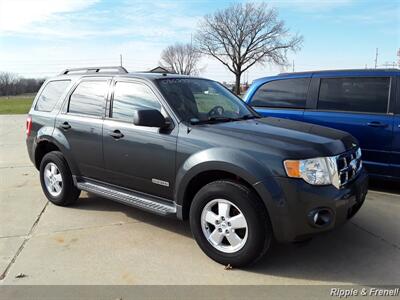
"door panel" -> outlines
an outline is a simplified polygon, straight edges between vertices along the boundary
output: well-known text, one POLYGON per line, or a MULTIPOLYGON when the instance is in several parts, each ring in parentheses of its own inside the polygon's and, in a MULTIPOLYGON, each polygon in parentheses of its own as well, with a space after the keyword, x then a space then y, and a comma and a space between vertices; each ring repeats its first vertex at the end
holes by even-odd
POLYGON ((158 128, 153 127, 135 126, 133 122, 134 111, 140 109, 157 109, 166 117, 168 116, 161 103, 151 87, 138 80, 118 80, 113 83, 114 87, 111 102, 109 118, 104 121, 103 140, 104 158, 106 173, 106 181, 123 187, 169 199, 173 199, 173 193, 175 173, 175 161, 178 126, 162 131, 158 128))
POLYGON ((315 106, 311 109, 304 112, 304 121, 338 129, 348 132, 358 139, 363 153, 363 161, 368 171, 378 175, 391 176, 390 159, 392 149, 394 118, 389 106, 391 81, 390 77, 363 77, 359 76, 351 77, 328 77, 314 78, 319 81, 319 87, 313 95, 315 106))
POLYGON ((100 180, 102 180, 103 163, 102 140, 103 120, 101 119, 65 114, 59 114, 57 117, 55 127, 59 129, 64 135, 67 140, 70 147, 68 150, 71 157, 75 162, 79 169, 82 176, 88 177, 100 180))
POLYGON ((396 114, 394 117, 393 134, 393 146, 391 155, 390 160, 390 166, 392 170, 393 174, 393 176, 400 178, 400 115, 396 114))
POLYGON ((107 177, 106 181, 117 185, 166 198, 172 199, 175 174, 175 158, 177 137, 176 134, 177 129, 167 133, 160 133, 158 128, 154 128, 138 126, 124 122, 109 120, 104 120, 104 127, 103 143, 104 151, 104 158, 107 177), (121 134, 114 137, 115 133, 121 133, 121 134))
POLYGON ((358 139, 362 150, 363 160, 369 172, 384 175, 390 175, 389 159, 392 146, 393 115, 385 115, 363 114, 338 112, 316 111, 306 111, 304 115, 304 121, 342 130, 348 132, 358 139))
MULTIPOLYGON (((391 167, 393 171, 393 176, 400 178, 400 75, 393 78, 392 83, 395 83, 395 89, 392 93, 392 99, 396 99, 396 100, 393 106, 395 107, 394 110, 395 112, 393 128, 393 135, 392 154, 390 159, 391 167)), ((391 85, 394 87, 394 84, 391 85)))
POLYGON ((102 140, 103 120, 105 115, 106 99, 109 87, 109 78, 85 78, 79 82, 68 98, 64 106, 63 112, 57 116, 55 125, 64 135, 70 147, 68 154, 78 167, 80 174, 75 174, 100 180, 102 180, 103 170, 104 165, 103 160, 102 140))

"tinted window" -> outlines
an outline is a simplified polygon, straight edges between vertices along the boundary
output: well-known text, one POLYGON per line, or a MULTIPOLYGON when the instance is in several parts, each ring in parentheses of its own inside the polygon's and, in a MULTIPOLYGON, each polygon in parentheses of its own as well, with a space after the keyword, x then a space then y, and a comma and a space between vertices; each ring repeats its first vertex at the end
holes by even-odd
POLYGON ((136 109, 156 109, 161 111, 161 106, 153 92, 146 86, 142 84, 135 83, 121 82, 117 82, 115 87, 113 104, 112 113, 112 118, 130 122, 133 122, 133 111, 136 109))
POLYGON ((35 107, 36 110, 41 111, 48 111, 46 112, 52 111, 55 106, 57 102, 65 91, 70 82, 69 80, 63 80, 61 81, 54 81, 47 83, 39 97, 35 107))
POLYGON ((289 79, 272 81, 264 84, 257 90, 251 102, 251 106, 266 107, 273 107, 296 108, 303 108, 305 107, 308 88, 310 79, 308 78, 299 78, 297 79, 289 79))
POLYGON ((68 111, 71 113, 83 114, 97 116, 103 116, 105 111, 105 106, 106 102, 105 97, 107 92, 108 86, 107 81, 82 81, 77 87, 71 96, 68 111))
POLYGON ((321 79, 318 104, 318 109, 325 110, 334 110, 347 111, 364 112, 383 113, 387 112, 388 99, 390 82, 390 78, 380 77, 382 78, 325 78, 321 79))

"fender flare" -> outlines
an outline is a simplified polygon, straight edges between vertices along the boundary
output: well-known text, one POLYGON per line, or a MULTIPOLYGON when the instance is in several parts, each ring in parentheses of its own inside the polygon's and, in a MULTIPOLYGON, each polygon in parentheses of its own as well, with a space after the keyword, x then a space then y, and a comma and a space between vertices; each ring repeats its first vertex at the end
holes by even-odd
POLYGON ((73 175, 79 175, 79 170, 78 166, 73 158, 70 154, 70 145, 68 141, 62 132, 62 131, 56 128, 46 126, 41 128, 38 132, 33 146, 34 148, 34 158, 36 158, 36 152, 37 148, 40 144, 45 142, 53 144, 61 151, 68 164, 73 175))
MULTIPOLYGON (((221 147, 204 150, 196 153, 190 156, 182 165, 177 172, 175 187, 174 198, 177 205, 182 207, 186 202, 185 195, 189 184, 193 178, 202 173, 208 171, 222 171, 237 175, 248 183, 253 186, 266 178, 272 178, 271 172, 267 167, 262 165, 255 159, 253 157, 242 151, 221 147)), ((265 198, 261 200, 265 203, 265 198)))

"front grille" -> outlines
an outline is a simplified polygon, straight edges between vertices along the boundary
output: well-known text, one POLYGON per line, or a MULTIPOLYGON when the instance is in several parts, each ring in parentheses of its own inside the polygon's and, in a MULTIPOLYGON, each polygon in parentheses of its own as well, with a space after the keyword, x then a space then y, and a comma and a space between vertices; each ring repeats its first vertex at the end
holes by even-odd
POLYGON ((341 187, 345 185, 356 177, 362 166, 361 156, 361 152, 360 148, 355 148, 351 150, 337 156, 336 158, 338 174, 339 186, 341 187))

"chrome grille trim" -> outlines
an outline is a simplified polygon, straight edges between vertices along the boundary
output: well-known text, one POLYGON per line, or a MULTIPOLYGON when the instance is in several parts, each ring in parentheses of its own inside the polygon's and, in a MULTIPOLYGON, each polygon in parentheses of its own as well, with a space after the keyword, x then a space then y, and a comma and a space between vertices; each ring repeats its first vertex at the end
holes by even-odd
POLYGON ((361 152, 360 148, 354 148, 346 152, 333 157, 336 161, 336 174, 333 174, 332 179, 333 184, 336 188, 340 188, 344 186, 355 178, 361 169, 362 167, 361 152))

